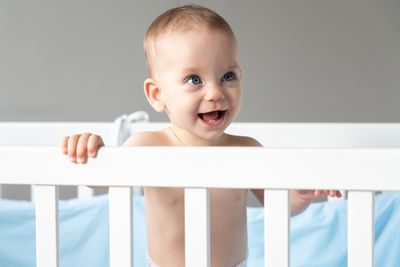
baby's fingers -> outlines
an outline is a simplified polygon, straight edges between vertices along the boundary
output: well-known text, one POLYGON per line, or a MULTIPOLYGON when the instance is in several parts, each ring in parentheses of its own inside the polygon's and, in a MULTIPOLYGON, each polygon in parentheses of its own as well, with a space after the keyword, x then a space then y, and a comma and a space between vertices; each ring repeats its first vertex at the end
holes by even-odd
POLYGON ((61 145, 61 149, 63 154, 67 155, 68 151, 68 144, 69 136, 65 136, 62 140, 61 145))
POLYGON ((99 147, 104 146, 103 140, 102 140, 100 136, 95 135, 91 135, 89 138, 88 143, 87 150, 88 148, 88 155, 93 158, 97 156, 97 152, 99 147))
POLYGON ((331 197, 335 197, 335 196, 340 198, 342 195, 340 191, 336 190, 329 190, 329 196, 331 197))
POLYGON ((80 136, 81 135, 72 135, 68 140, 68 157, 71 162, 75 162, 76 160, 76 152, 78 143, 80 136))
POLYGON ((90 135, 89 133, 86 133, 81 135, 78 141, 77 148, 77 152, 76 154, 78 163, 84 163, 86 162, 87 154, 87 150, 88 142, 90 135))
POLYGON ((317 198, 321 197, 323 193, 323 191, 321 190, 315 190, 314 192, 314 196, 317 198))

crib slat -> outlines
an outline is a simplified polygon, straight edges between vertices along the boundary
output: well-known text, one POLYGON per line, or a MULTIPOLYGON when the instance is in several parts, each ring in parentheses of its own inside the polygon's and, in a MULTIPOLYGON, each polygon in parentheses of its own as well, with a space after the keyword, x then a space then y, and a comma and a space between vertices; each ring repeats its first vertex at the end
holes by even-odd
POLYGON ((355 267, 362 266, 365 267, 374 267, 374 192, 349 191, 348 194, 348 267, 355 267))
POLYGON ((289 267, 290 261, 290 257, 289 242, 290 238, 289 233, 290 204, 289 200, 289 190, 270 190, 266 189, 264 192, 264 236, 264 247, 265 267, 289 267))
POLYGON ((89 187, 85 186, 78 186, 77 189, 77 198, 81 199, 85 199, 90 198, 94 195, 94 190, 89 187))
POLYGON ((35 188, 35 199, 36 221, 36 267, 59 267, 59 241, 58 210, 58 187, 56 186, 37 185, 35 188))
POLYGON ((35 202, 35 194, 36 188, 35 190, 35 185, 31 185, 30 187, 30 191, 31 195, 30 198, 33 203, 35 202))
POLYGON ((186 188, 185 191, 185 260, 185 266, 196 267, 210 267, 210 234, 209 193, 209 189, 198 189, 186 188))
POLYGON ((110 260, 110 267, 133 267, 133 242, 132 238, 133 222, 132 188, 130 187, 109 187, 109 214, 110 260))

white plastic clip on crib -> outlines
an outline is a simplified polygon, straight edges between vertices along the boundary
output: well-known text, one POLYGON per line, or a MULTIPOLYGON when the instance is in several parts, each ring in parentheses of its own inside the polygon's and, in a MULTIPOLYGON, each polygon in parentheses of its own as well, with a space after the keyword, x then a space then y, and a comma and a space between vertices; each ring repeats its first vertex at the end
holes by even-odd
MULTIPOLYGON (((210 267, 209 238, 209 197, 208 188, 265 188, 265 266, 289 267, 289 189, 338 189, 349 190, 348 205, 348 267, 372 267, 374 249, 374 191, 400 191, 400 124, 272 124, 262 123, 242 124, 236 123, 229 128, 229 132, 253 136, 262 142, 265 148, 234 147, 155 147, 103 148, 96 160, 92 160, 86 165, 75 165, 68 162, 57 147, 0 147, 0 184, 36 184, 36 207, 37 267, 59 266, 58 243, 58 185, 108 185, 110 206, 110 267, 132 266, 132 186, 150 186, 185 187, 185 220, 186 266, 210 267), (199 168, 198 162, 202 162, 208 168, 199 168)), ((42 136, 61 138, 53 133, 62 131, 64 135, 82 131, 72 124, 29 124, 32 129, 42 136)), ((19 132, 28 125, 2 124, 0 128, 3 138, 7 134, 17 141, 19 132)), ((93 125, 80 124, 85 130, 107 135, 107 130, 97 131, 93 125)), ((142 124, 143 129, 158 129, 160 124, 142 124)))

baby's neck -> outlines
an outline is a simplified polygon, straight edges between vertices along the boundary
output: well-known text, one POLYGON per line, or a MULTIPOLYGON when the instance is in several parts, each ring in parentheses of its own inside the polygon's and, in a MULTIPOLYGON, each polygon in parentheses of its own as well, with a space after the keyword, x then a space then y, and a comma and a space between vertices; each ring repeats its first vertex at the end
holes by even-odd
POLYGON ((210 140, 196 136, 186 131, 175 128, 172 125, 166 129, 166 132, 172 141, 177 146, 223 146, 225 139, 226 134, 225 133, 215 140, 210 140))

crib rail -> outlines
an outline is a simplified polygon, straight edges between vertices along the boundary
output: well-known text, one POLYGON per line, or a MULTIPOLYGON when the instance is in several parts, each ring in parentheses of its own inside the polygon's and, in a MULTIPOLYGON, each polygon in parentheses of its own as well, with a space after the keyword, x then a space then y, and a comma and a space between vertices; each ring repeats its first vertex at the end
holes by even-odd
POLYGON ((329 148, 307 149, 236 147, 157 147, 101 148, 97 160, 91 160, 85 165, 77 165, 69 163, 58 147, 0 147, 0 184, 36 184, 37 234, 37 267, 58 266, 57 185, 110 185, 110 266, 132 266, 132 225, 131 186, 148 186, 185 187, 185 211, 196 210, 200 212, 185 213, 186 249, 186 266, 209 266, 209 205, 208 188, 254 188, 265 189, 265 266, 289 267, 289 206, 290 200, 289 189, 340 189, 349 190, 348 261, 350 267, 373 267, 373 191, 400 191, 400 149, 379 148, 369 149, 362 148, 348 149, 329 148), (201 237, 195 237, 201 232, 201 237), (189 237, 200 238, 194 240, 189 237))
MULTIPOLYGON (((400 147, 400 124, 396 123, 241 123, 235 122, 228 127, 227 132, 232 134, 245 135, 254 137, 266 147, 295 147, 299 148, 314 147, 327 147, 332 148, 337 147, 358 148, 362 147, 381 148, 400 147)), ((59 146, 62 136, 85 132, 91 132, 102 136, 106 144, 110 145, 114 144, 113 138, 119 128, 111 122, 0 122, 0 146, 59 146)), ((130 129, 132 133, 143 131, 157 131, 169 126, 169 123, 152 123, 133 123, 130 129)), ((84 186, 79 186, 77 192, 78 198, 86 198, 93 196, 93 190, 84 186)), ((31 198, 34 202, 34 194, 35 190, 31 189, 31 198)), ((2 192, 7 188, 2 189, 0 184, 0 199, 2 192)), ((328 197, 328 200, 340 200, 342 199, 332 198, 328 197)))
POLYGON ((59 147, 0 147, 0 183, 5 184, 73 185, 107 186, 148 186, 206 188, 234 188, 307 189, 311 188, 328 189, 345 189, 361 191, 400 191, 399 175, 400 171, 399 158, 400 148, 358 148, 352 149, 330 148, 270 148, 248 147, 102 147, 96 160, 89 159, 89 164, 83 165, 71 164, 60 151, 59 147), (192 179, 186 179, 189 172, 192 179), (203 169, 200 165, 209 167, 203 169), (168 176, 168 180, 161 178, 168 176))

